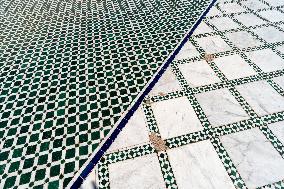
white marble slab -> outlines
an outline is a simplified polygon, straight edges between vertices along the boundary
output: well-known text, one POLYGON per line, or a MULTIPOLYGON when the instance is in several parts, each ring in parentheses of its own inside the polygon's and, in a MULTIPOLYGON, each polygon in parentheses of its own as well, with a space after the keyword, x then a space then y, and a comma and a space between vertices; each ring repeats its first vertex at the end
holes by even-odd
POLYGON ((243 24, 248 27, 252 26, 257 25, 265 24, 266 22, 255 15, 254 14, 246 13, 247 14, 243 14, 237 15, 235 17, 236 19, 243 24))
POLYGON ((181 50, 175 58, 175 60, 179 60, 188 59, 195 57, 200 55, 199 54, 195 47, 193 45, 190 41, 187 41, 184 46, 183 46, 181 50))
POLYGON ((168 68, 159 80, 155 85, 154 87, 151 91, 149 95, 152 96, 156 95, 167 94, 167 93, 177 91, 182 89, 180 87, 178 81, 173 73, 170 68, 168 68))
POLYGON ((177 148, 168 150, 169 159, 177 182, 178 188, 183 189, 214 189, 233 189, 234 187, 224 167, 212 145, 209 141, 203 141, 201 142, 195 143, 184 146, 177 148))
POLYGON ((284 5, 284 1, 280 0, 264 0, 271 6, 280 6, 284 5))
POLYGON ((212 36, 206 37, 195 39, 200 46, 204 49, 206 53, 211 54, 231 50, 231 49, 227 44, 221 37, 216 35, 217 36, 212 36))
POLYGON ((227 17, 219 17, 221 18, 216 17, 212 19, 211 18, 210 23, 213 24, 218 30, 222 31, 224 30, 235 29, 239 27, 239 25, 233 21, 233 20, 227 17))
POLYGON ((218 89, 220 90, 215 90, 203 93, 197 94, 196 97, 211 124, 214 127, 235 122, 240 121, 246 119, 250 118, 249 117, 246 113, 241 107, 238 103, 236 99, 232 96, 228 89, 218 89))
POLYGON ((265 49, 263 50, 253 51, 245 54, 251 59, 251 61, 254 63, 259 66, 262 71, 267 72, 275 71, 277 70, 284 69, 284 60, 274 52, 270 49, 265 49))
MULTIPOLYGON (((275 49, 279 50, 283 55, 284 53, 284 45, 280 46, 279 46, 275 49)), ((282 25, 283 27, 284 30, 284 24, 282 25)))
MULTIPOLYGON (((194 35, 202 34, 205 33, 209 33, 213 32, 213 28, 212 30, 206 23, 202 21, 196 29, 193 34, 194 35)), ((212 11, 210 8, 210 12, 212 11)))
POLYGON ((253 129, 244 131, 220 137, 221 141, 241 176, 245 182, 248 188, 253 188, 261 186, 282 180, 284 177, 284 160, 277 151, 273 148, 272 144, 268 141, 258 128, 253 129))
POLYGON ((240 32, 229 33, 225 35, 229 38, 229 40, 232 42, 239 48, 245 48, 258 46, 263 44, 257 39, 247 32, 245 31, 238 31, 240 32))
POLYGON ((272 80, 275 82, 284 90, 284 76, 279 76, 281 77, 277 77, 272 80))
POLYGON ((268 125, 269 128, 278 139, 283 145, 284 143, 284 121, 280 121, 282 122, 279 122, 271 124, 268 125))
POLYGON ((203 128, 196 115, 189 101, 186 97, 180 97, 182 98, 177 98, 155 103, 152 104, 152 108, 154 113, 161 136, 164 139, 194 132, 202 130, 203 128))
POLYGON ((147 188, 152 189, 164 189, 166 188, 161 171, 157 156, 156 154, 152 154, 140 157, 139 157, 121 162, 114 163, 109 165, 109 169, 110 189, 143 189, 147 188))
POLYGON ((221 71, 227 78, 231 80, 234 79, 255 75, 256 73, 250 65, 239 55, 229 55, 231 56, 226 56, 214 59, 214 61, 221 71))
POLYGON ((258 12, 259 15, 264 18, 271 22, 276 22, 283 21, 284 19, 284 14, 276 10, 268 10, 264 11, 258 12))
POLYGON ((220 15, 223 13, 216 8, 217 7, 212 7, 207 15, 207 17, 213 16, 220 15))
POLYGON ((183 64, 179 65, 180 70, 187 81, 187 82, 190 87, 194 87, 211 84, 215 83, 220 82, 219 78, 216 76, 214 72, 205 60, 203 61, 192 62, 185 64, 183 64))
POLYGON ((221 9, 222 10, 226 13, 237 13, 246 11, 245 9, 236 3, 228 3, 224 4, 219 4, 219 6, 221 9))
POLYGON ((142 108, 139 108, 130 119, 129 121, 120 133, 108 150, 109 152, 124 148, 133 146, 139 144, 144 143, 149 141, 148 132, 146 121, 142 108))
POLYGON ((267 5, 263 3, 258 0, 248 0, 246 1, 241 1, 241 4, 251 9, 255 10, 267 8, 269 7, 267 5))
POLYGON ((277 112, 282 111, 284 110, 284 97, 282 96, 278 93, 265 81, 257 81, 259 82, 255 82, 242 85, 236 87, 236 88, 241 94, 257 114, 261 116, 277 112))
POLYGON ((280 31, 272 26, 267 26, 269 27, 265 27, 257 28, 253 30, 252 31, 257 34, 260 38, 264 39, 266 42, 270 43, 274 43, 284 41, 284 32, 280 31))

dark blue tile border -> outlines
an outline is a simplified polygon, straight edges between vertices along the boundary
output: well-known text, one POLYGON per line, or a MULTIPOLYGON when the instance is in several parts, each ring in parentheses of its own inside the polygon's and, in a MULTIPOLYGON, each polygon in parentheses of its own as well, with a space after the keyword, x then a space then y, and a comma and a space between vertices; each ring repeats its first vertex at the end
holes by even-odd
POLYGON ((213 0, 208 7, 185 37, 167 61, 159 71, 158 73, 142 94, 134 104, 133 106, 124 117, 117 127, 111 135, 106 141, 98 152, 92 159, 90 163, 86 166, 80 175, 74 182, 71 187, 71 189, 78 189, 81 185, 83 183, 83 179, 85 179, 99 161, 104 154, 108 149, 114 140, 127 123, 130 118, 138 108, 142 102, 143 100, 148 94, 166 70, 167 68, 174 59, 181 49, 191 36, 195 30, 204 18, 209 11, 213 6, 217 0, 213 0))

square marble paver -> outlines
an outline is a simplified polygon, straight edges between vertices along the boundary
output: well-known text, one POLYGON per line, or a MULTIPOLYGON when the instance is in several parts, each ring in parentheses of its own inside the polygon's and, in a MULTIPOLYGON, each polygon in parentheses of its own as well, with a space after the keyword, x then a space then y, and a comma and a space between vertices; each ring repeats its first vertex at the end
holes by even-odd
POLYGON ((149 95, 152 96, 163 94, 165 94, 176 91, 181 90, 180 86, 179 85, 178 81, 175 76, 173 72, 172 72, 170 68, 168 68, 155 85, 153 89, 151 91, 149 95))
POLYGON ((253 10, 264 9, 264 8, 268 8, 268 7, 267 5, 263 3, 258 0, 249 0, 245 1, 241 1, 240 3, 245 6, 253 10))
MULTIPOLYGON (((284 45, 280 46, 279 46, 275 49, 279 51, 280 51, 280 54, 281 52, 284 56, 284 45)), ((284 28, 284 23, 283 25, 283 30, 284 28)))
POLYGON ((222 57, 215 59, 214 60, 214 61, 221 71, 227 78, 231 80, 234 79, 255 75, 256 73, 250 65, 242 58, 238 55, 232 55, 228 56, 222 57))
POLYGON ((279 76, 281 77, 277 77, 272 80, 275 82, 284 90, 284 76, 279 76))
POLYGON ((166 188, 161 171, 158 159, 156 154, 151 154, 141 157, 139 157, 121 162, 114 163, 109 165, 109 169, 110 187, 112 189, 119 189, 134 188, 132 189, 159 188, 164 189, 166 188))
POLYGON ((211 18, 210 23, 212 23, 218 30, 222 31, 223 30, 235 29, 239 27, 240 26, 231 19, 227 17, 219 17, 221 18, 216 17, 212 19, 211 18))
POLYGON ((262 71, 267 72, 275 71, 277 70, 284 69, 284 60, 274 52, 270 49, 266 49, 262 50, 254 51, 246 53, 248 57, 249 58, 250 58, 253 63, 254 63, 262 69, 262 71))
POLYGON ((228 89, 218 89, 220 90, 215 90, 203 93, 197 94, 196 97, 212 126, 214 127, 239 121, 246 119, 250 118, 249 117, 229 91, 228 89))
POLYGON ((109 151, 112 151, 131 146, 147 142, 149 141, 148 132, 145 115, 141 107, 134 113, 134 114, 130 119, 128 123, 123 129, 117 137, 111 146, 110 145, 109 151))
POLYGON ((216 189, 220 188, 225 189, 233 189, 234 187, 231 180, 226 171, 215 150, 209 140, 204 141, 186 145, 181 147, 168 150, 169 159, 177 182, 178 188, 183 189, 188 189, 186 188, 195 189, 216 189))
POLYGON ((187 41, 184 46, 183 46, 181 50, 175 58, 175 60, 179 60, 188 59, 195 57, 200 55, 199 54, 195 47, 193 45, 190 41, 187 41))
POLYGON ((206 53, 211 54, 231 50, 231 48, 229 46, 220 36, 216 35, 217 36, 212 36, 206 37, 195 39, 200 46, 204 49, 206 53))
POLYGON ((255 82, 242 85, 236 87, 236 88, 241 94, 257 114, 261 116, 282 111, 284 110, 284 97, 282 96, 278 93, 265 81, 257 81, 259 82, 255 82))
POLYGON ((272 26, 267 26, 269 27, 265 27, 257 28, 253 30, 252 31, 257 34, 260 38, 264 39, 266 42, 270 43, 274 43, 284 41, 284 32, 280 31, 272 26))
POLYGON ((265 0, 265 2, 266 2, 271 6, 280 6, 284 5, 284 2, 281 0, 265 0))
MULTIPOLYGON (((209 33, 213 32, 213 28, 212 30, 205 22, 201 22, 194 32, 193 35, 196 35, 205 33, 209 33)), ((210 11, 211 13, 211 10, 210 11)))
POLYGON ((217 7, 212 7, 207 15, 207 17, 213 16, 220 15, 223 13, 216 8, 217 7))
POLYGON ((236 15, 235 18, 240 22, 247 27, 254 26, 254 25, 258 25, 265 24, 266 22, 255 15, 254 14, 246 13, 247 14, 236 15))
POLYGON ((284 160, 262 133, 257 127, 253 129, 231 134, 220 137, 221 141, 241 176, 246 184, 248 188, 254 188, 265 185, 282 180, 283 180, 284 176, 284 160))
POLYGON ((259 46, 262 44, 260 41, 247 32, 245 31, 241 31, 237 32, 231 33, 226 34, 226 35, 231 42, 239 48, 245 48, 259 46))
POLYGON ((190 87, 196 87, 215 83, 220 82, 219 78, 215 75, 214 71, 213 71, 206 61, 199 61, 197 62, 193 62, 179 65, 180 70, 187 81, 187 82, 190 87))
POLYGON ((227 3, 225 4, 219 4, 219 6, 221 9, 222 10, 226 12, 224 13, 237 13, 246 11, 245 9, 236 3, 227 3))
POLYGON ((284 144, 284 121, 280 121, 282 122, 279 122, 271 124, 268 125, 269 128, 282 144, 284 144))
POLYGON ((284 14, 279 11, 275 10, 268 10, 264 11, 258 12, 259 15, 264 18, 271 22, 276 22, 283 21, 284 19, 284 14))
POLYGON ((156 118, 158 127, 161 135, 163 139, 174 137, 202 130, 203 128, 189 101, 186 97, 180 97, 182 98, 177 98, 155 103, 152 104, 152 107, 155 118, 156 118))

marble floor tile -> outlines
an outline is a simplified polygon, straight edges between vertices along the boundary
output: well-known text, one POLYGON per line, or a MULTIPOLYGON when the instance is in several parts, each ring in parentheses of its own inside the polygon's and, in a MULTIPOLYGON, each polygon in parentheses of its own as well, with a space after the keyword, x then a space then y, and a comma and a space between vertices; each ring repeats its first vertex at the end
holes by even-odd
POLYGON ((114 163, 109 165, 110 189, 124 189, 128 188, 143 189, 147 188, 148 189, 164 189, 166 188, 160 168, 158 159, 156 154, 152 154, 141 157, 139 157, 121 162, 114 163))
POLYGON ((264 8, 268 8, 269 6, 265 4, 258 0, 249 0, 245 1, 241 1, 241 4, 253 10, 264 9, 264 8))
POLYGON ((269 128, 282 144, 284 144, 284 121, 279 121, 281 122, 278 122, 271 124, 268 125, 269 128))
POLYGON ((195 47, 193 45, 190 41, 187 41, 184 46, 183 46, 181 50, 175 58, 175 60, 179 60, 188 59, 195 57, 200 55, 199 54, 195 47))
POLYGON ((154 103, 152 105, 153 112, 156 119, 159 130, 162 138, 164 139, 181 135, 198 131, 202 130, 203 128, 192 107, 189 101, 186 97, 180 97, 182 98, 177 98, 160 102, 154 103))
POLYGON ((274 43, 282 41, 284 41, 284 32, 280 31, 272 26, 267 26, 269 27, 265 27, 257 28, 253 30, 251 30, 261 38, 265 40, 266 42, 270 43, 274 43))
POLYGON ((211 84, 221 81, 219 79, 214 72, 205 60, 202 61, 188 63, 179 65, 179 67, 183 75, 187 81, 187 82, 190 87, 194 87, 211 84))
POLYGON ((212 126, 214 127, 222 125, 227 124, 246 119, 248 118, 248 116, 244 110, 242 108, 237 101, 227 89, 218 89, 220 90, 215 90, 208 92, 197 94, 196 97, 212 126))
POLYGON ((239 55, 232 55, 230 56, 226 56, 219 58, 214 59, 214 61, 221 71, 227 78, 231 80, 234 79, 255 75, 256 73, 250 65, 239 55))
POLYGON ((284 2, 281 0, 264 0, 271 6, 280 6, 284 5, 284 2))
POLYGON ((284 97, 282 96, 278 93, 265 81, 257 81, 259 82, 255 82, 237 86, 236 88, 249 104, 258 115, 261 116, 281 111, 284 111, 284 97))
MULTIPOLYGON (((280 46, 279 46, 275 49, 278 50, 280 51, 280 53, 284 54, 284 45, 280 46)), ((284 24, 282 25, 283 27, 284 30, 284 24)))
POLYGON ((258 128, 248 130, 220 137, 222 143, 229 155, 233 162, 236 166, 238 171, 245 182, 248 188, 254 188, 265 185, 282 180, 284 177, 284 160, 262 133, 258 128))
POLYGON ((276 77, 272 80, 275 82, 284 90, 284 76, 279 76, 281 77, 276 77))
POLYGON ((185 189, 189 188, 194 189, 220 189, 218 188, 227 189, 233 189, 234 187, 231 180, 226 171, 212 145, 208 140, 186 145, 178 148, 168 150, 169 159, 172 166, 175 177, 177 181, 177 184, 180 189, 185 189))
POLYGON ((227 36, 231 42, 239 48, 245 48, 258 46, 263 44, 257 39, 247 32, 245 31, 240 31, 238 32, 230 33, 226 34, 226 38, 227 36))
POLYGON ((130 147, 139 144, 144 143, 149 141, 147 125, 146 123, 145 116, 141 107, 134 113, 134 114, 130 119, 128 123, 123 129, 110 147, 108 151, 113 151, 121 149, 126 147, 130 147))
POLYGON ((276 22, 283 21, 284 19, 284 13, 279 12, 281 11, 273 10, 268 10, 264 11, 258 12, 259 15, 264 18, 271 22, 276 22))
POLYGON ((171 70, 172 69, 167 69, 158 82, 151 91, 149 95, 152 96, 156 95, 167 94, 167 93, 176 91, 181 90, 181 89, 177 80, 175 76, 171 70))
POLYGON ((235 19, 236 17, 236 19, 247 27, 250 27, 251 26, 265 24, 266 22, 262 19, 261 19, 254 14, 250 14, 249 12, 249 14, 245 13, 246 14, 242 14, 234 16, 235 19))
POLYGON ((210 17, 211 16, 215 16, 220 15, 223 13, 216 8, 217 7, 212 7, 207 16, 210 17))
POLYGON ((200 46, 204 49, 206 53, 211 54, 226 51, 231 50, 231 49, 227 44, 220 36, 216 35, 214 36, 205 37, 201 38, 195 39, 200 46))
POLYGON ((246 53, 246 54, 251 61, 258 66, 259 66, 262 71, 267 72, 275 71, 277 70, 284 69, 284 60, 274 52, 270 49, 265 49, 263 50, 259 50, 246 53))
POLYGON ((206 33, 210 33, 213 32, 213 28, 212 30, 205 22, 201 22, 200 24, 196 29, 193 34, 193 35, 197 35, 206 33))
POLYGON ((232 20, 231 18, 225 17, 219 17, 221 18, 216 17, 210 20, 211 25, 212 24, 219 30, 221 31, 224 30, 234 29, 239 28, 239 25, 232 20))
POLYGON ((224 4, 221 4, 219 5, 221 9, 222 10, 226 13, 237 13, 246 11, 245 9, 236 3, 228 3, 224 4))

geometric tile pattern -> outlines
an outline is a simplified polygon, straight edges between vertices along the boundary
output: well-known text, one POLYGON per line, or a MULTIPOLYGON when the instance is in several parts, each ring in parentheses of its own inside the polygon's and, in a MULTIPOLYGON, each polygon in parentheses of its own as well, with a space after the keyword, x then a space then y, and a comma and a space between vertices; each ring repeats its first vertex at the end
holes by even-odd
MULTIPOLYGON (((265 177, 265 171, 270 170, 276 171, 259 182, 261 185, 250 179, 246 171, 239 163, 237 153, 241 153, 240 150, 231 149, 231 144, 225 142, 224 138, 229 141, 240 136, 245 142, 252 142, 256 147, 265 142, 263 150, 267 152, 267 157, 277 157, 273 160, 266 162, 266 166, 273 162, 283 164, 284 152, 283 138, 277 138, 282 136, 284 116, 284 90, 281 79, 284 75, 284 70, 281 66, 280 61, 270 63, 271 70, 262 70, 261 65, 266 64, 257 62, 247 56, 253 52, 265 50, 273 53, 273 60, 284 59, 284 52, 278 50, 284 43, 284 35, 275 42, 268 41, 253 31, 262 28, 271 27, 284 34, 284 30, 277 25, 284 23, 284 18, 276 20, 277 16, 284 15, 284 2, 280 1, 252 0, 237 1, 231 0, 223 0, 216 4, 203 22, 210 27, 205 33, 200 32, 192 36, 189 41, 198 52, 195 57, 184 58, 175 60, 168 69, 174 73, 181 89, 176 91, 148 96, 143 102, 142 106, 146 119, 149 133, 155 133, 160 136, 160 126, 153 110, 157 103, 163 102, 166 108, 166 103, 175 99, 186 98, 189 103, 182 103, 186 106, 190 106, 194 111, 203 129, 192 132, 185 130, 177 136, 162 137, 167 147, 166 151, 156 151, 151 142, 141 144, 117 151, 108 152, 102 159, 97 167, 98 177, 97 183, 100 188, 110 188, 110 174, 109 165, 140 157, 145 157, 155 153, 159 159, 161 171, 167 188, 179 188, 180 173, 176 174, 176 165, 172 164, 171 158, 173 151, 185 148, 194 149, 194 145, 209 142, 213 147, 226 172, 235 188, 257 187, 262 188, 284 188, 284 183, 281 170, 277 171, 273 165, 266 170, 261 164, 252 165, 252 171, 259 170, 265 177), (204 109, 197 96, 211 92, 221 91, 225 91, 231 97, 222 96, 235 106, 239 107, 244 113, 243 119, 229 120, 223 123, 224 119, 217 116, 221 121, 212 125, 210 115, 204 109), (209 54, 206 48, 212 49, 210 52, 214 58, 206 63, 214 73, 214 77, 209 71, 201 73, 207 74, 206 81, 215 77, 215 82, 206 83, 193 86, 191 82, 190 71, 199 71, 195 69, 180 69, 188 65, 204 60, 205 53, 209 54), (247 98, 238 88, 244 88, 250 84, 261 87, 272 96, 277 96, 279 106, 275 103, 276 109, 270 108, 268 112, 259 114, 256 104, 260 105, 265 101, 265 97, 261 97, 259 102, 257 96, 258 90, 247 93, 255 98, 247 98), (228 18, 239 26, 219 31, 220 22, 214 25, 216 18, 228 18), (234 69, 230 71, 221 60, 229 64, 236 59, 232 66, 244 69, 242 73, 234 69), (230 35, 241 32, 246 33, 249 40, 242 44, 239 38, 244 35, 230 35), (259 21, 254 25, 242 22, 246 16, 259 21), (214 43, 210 40, 203 39, 210 39, 223 41, 214 43), (257 141, 249 141, 250 136, 257 141)), ((166 110, 168 119, 174 115, 169 115, 170 110, 166 110)), ((225 118, 233 114, 221 114, 225 118)), ((256 163, 261 160, 254 159, 251 161, 256 163)), ((252 158, 251 154, 247 154, 247 159, 252 158)), ((272 106, 268 102, 265 106, 272 106)), ((163 124, 168 124, 165 119, 163 124)), ((213 98, 215 94, 208 96, 213 98)), ((270 100, 266 98, 266 103, 270 100)), ((256 150, 252 147, 251 151, 256 150)), ((259 32, 264 30, 257 30, 259 32)))
POLYGON ((210 0, 188 1, 179 0, 175 1, 105 0, 101 1, 89 0, 80 1, 48 0, 37 1, 31 0, 0 0, 0 134, 1 146, 0 155, 0 188, 9 188, 13 187, 26 188, 65 188, 74 176, 99 145, 148 82, 209 5, 210 0))

